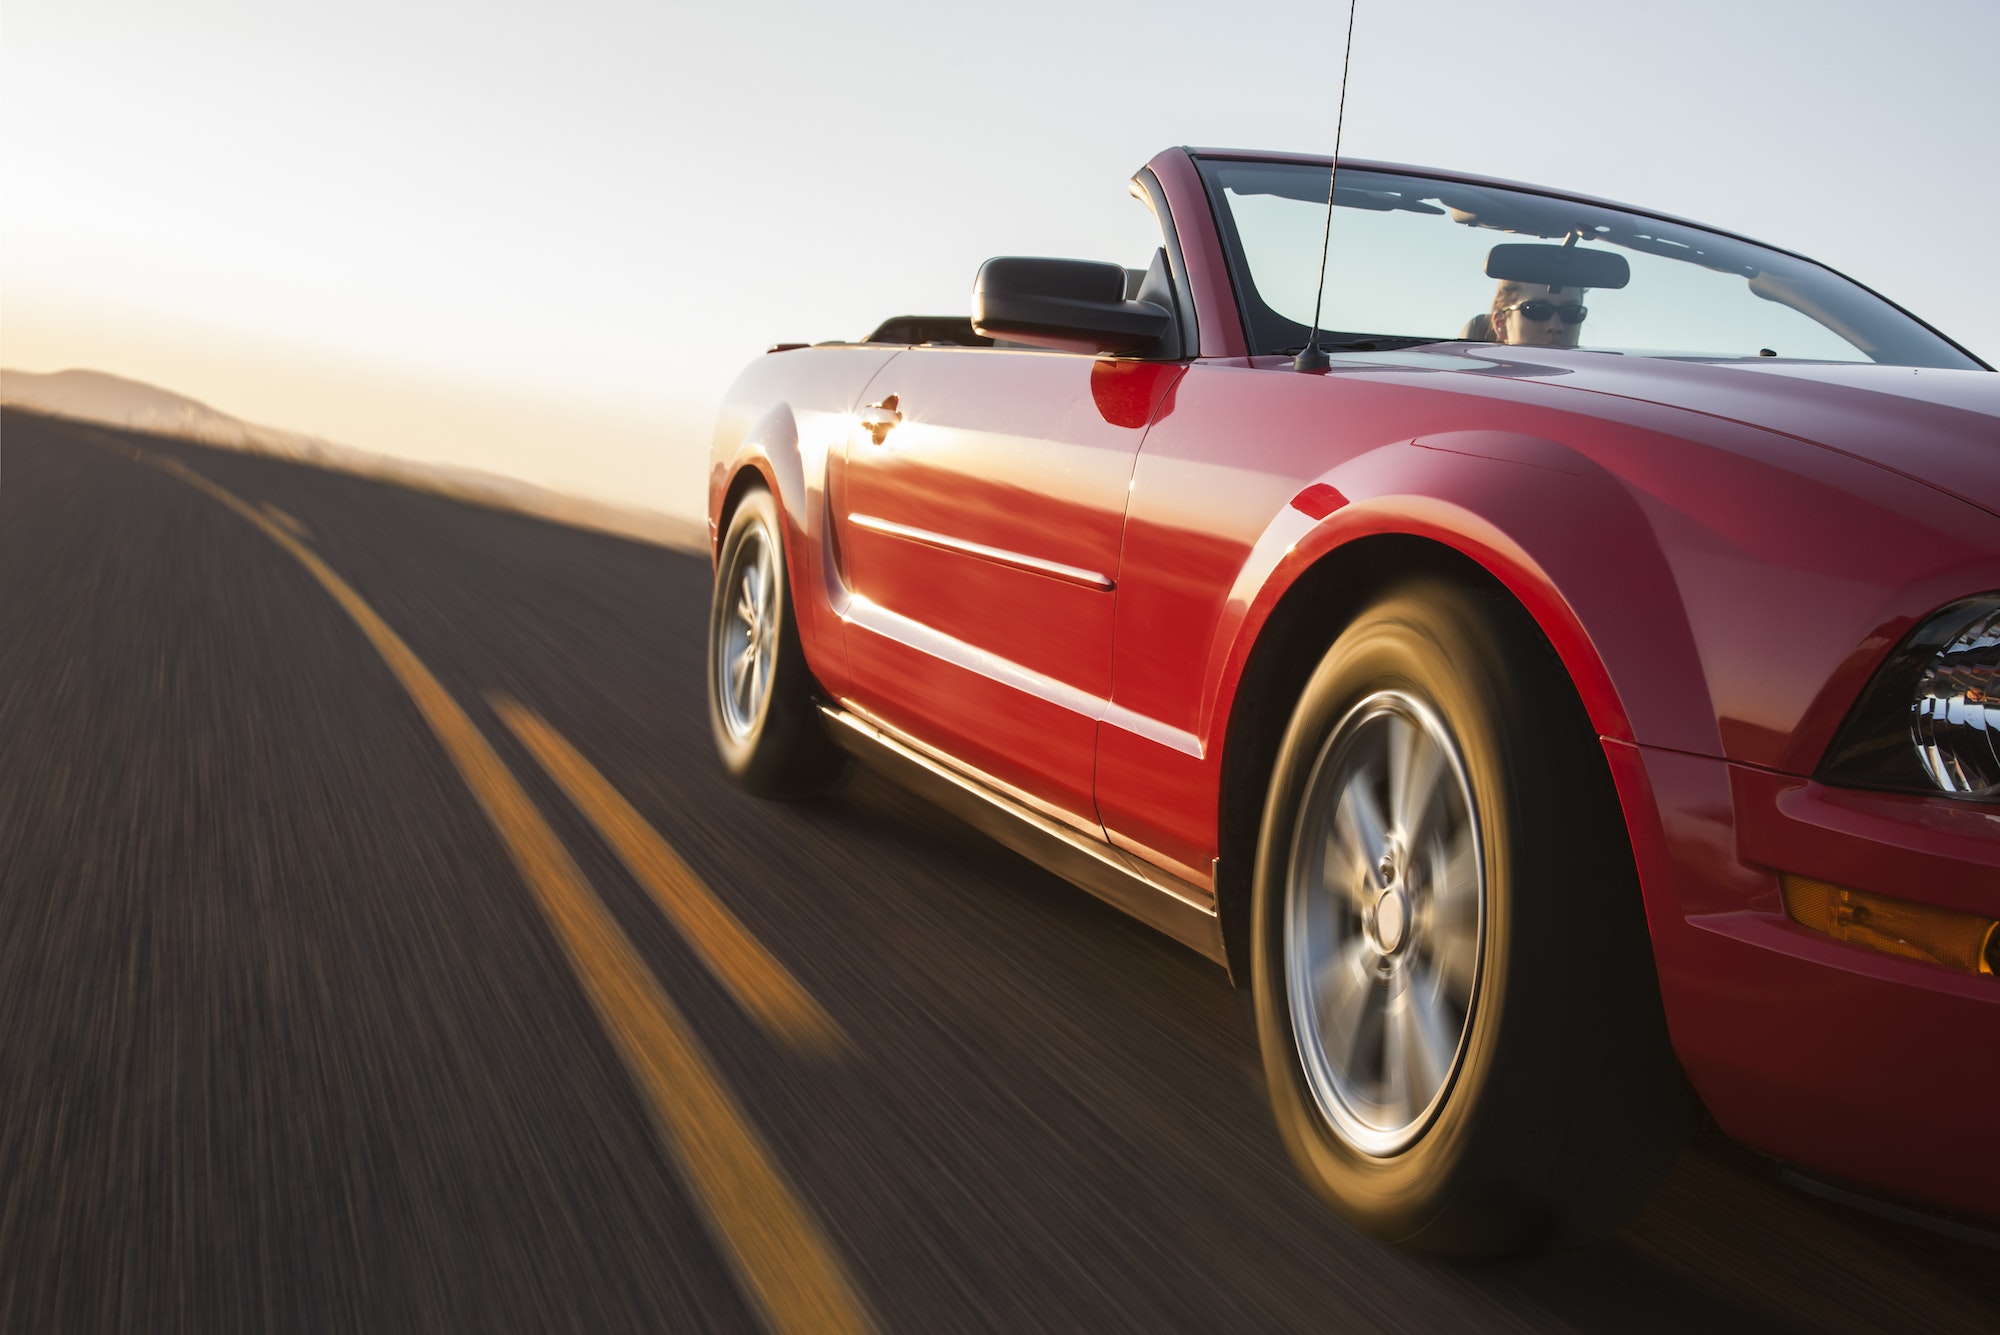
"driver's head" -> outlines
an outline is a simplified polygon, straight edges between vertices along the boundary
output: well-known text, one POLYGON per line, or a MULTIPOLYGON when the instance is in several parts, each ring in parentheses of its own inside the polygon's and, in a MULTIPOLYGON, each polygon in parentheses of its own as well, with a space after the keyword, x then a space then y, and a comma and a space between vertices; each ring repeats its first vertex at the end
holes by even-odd
POLYGON ((1586 289, 1574 287, 1551 287, 1541 284, 1506 281, 1500 284, 1495 296, 1491 316, 1494 338, 1500 343, 1533 346, 1576 347, 1586 310, 1582 305, 1586 289))

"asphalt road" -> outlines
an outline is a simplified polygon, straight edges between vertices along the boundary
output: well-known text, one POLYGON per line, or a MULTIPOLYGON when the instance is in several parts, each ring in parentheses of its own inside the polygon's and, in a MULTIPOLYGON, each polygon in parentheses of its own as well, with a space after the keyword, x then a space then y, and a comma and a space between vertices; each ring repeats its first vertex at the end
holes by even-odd
POLYGON ((753 1331, 852 1322, 886 1331, 2000 1330, 1995 1251, 1820 1201, 1722 1143, 1692 1149, 1644 1215, 1600 1247, 1507 1263, 1459 1266, 1379 1248, 1346 1228, 1296 1182, 1269 1121, 1245 1005, 1217 970, 863 773, 834 801, 764 805, 726 786, 711 755, 701 684, 707 560, 309 467, 7 414, 0 444, 0 1331, 753 1331), (624 827, 571 795, 503 711, 513 701, 630 806, 624 827), (758 987, 792 987, 824 1031, 806 1042, 758 1010, 758 987), (650 874, 616 849, 613 828, 674 850, 650 874), (817 1255, 827 1284, 789 1307, 781 1289, 817 1255), (729 981, 729 952, 772 970, 764 984, 729 981), (702 923, 741 926, 733 945, 702 944, 702 923))

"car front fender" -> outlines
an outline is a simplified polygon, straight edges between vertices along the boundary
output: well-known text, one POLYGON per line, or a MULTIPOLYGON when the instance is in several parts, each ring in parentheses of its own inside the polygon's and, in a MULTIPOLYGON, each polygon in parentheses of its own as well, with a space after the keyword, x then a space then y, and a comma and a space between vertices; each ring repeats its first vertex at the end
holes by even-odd
MULTIPOLYGON (((1445 433, 1380 447, 1350 459, 1301 488, 1254 544, 1238 575, 1209 652, 1206 698, 1219 710, 1233 697, 1247 658, 1275 609, 1304 575, 1351 544, 1387 534, 1422 539, 1459 554, 1506 588, 1535 621, 1561 661, 1599 735, 1710 754, 1720 751, 1715 711, 1674 572, 1644 508, 1623 481, 1596 461, 1549 439, 1474 429, 1445 433)), ((1203 734, 1219 739, 1227 719, 1204 718, 1203 734)))

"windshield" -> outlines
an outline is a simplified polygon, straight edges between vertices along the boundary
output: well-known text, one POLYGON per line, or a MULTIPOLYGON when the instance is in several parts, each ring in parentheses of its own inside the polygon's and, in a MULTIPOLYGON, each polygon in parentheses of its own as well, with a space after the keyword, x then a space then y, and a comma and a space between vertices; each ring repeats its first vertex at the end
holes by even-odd
MULTIPOLYGON (((1498 187, 1343 167, 1335 194, 1319 325, 1322 346, 1375 349, 1454 340, 1566 347, 1655 356, 1794 359, 1973 369, 1980 363, 1893 305, 1811 261, 1684 224, 1594 204, 1498 187)), ((1326 212, 1328 168, 1322 164, 1200 159, 1255 352, 1295 352, 1310 335, 1326 212)))

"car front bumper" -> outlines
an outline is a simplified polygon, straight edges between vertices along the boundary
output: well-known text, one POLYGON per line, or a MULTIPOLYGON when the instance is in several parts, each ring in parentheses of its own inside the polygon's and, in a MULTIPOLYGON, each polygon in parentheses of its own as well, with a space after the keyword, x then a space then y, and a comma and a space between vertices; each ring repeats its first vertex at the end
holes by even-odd
POLYGON ((1607 741, 1605 747, 1631 827, 1670 1031, 1691 1082, 1724 1131, 1753 1147, 1813 1172, 1969 1216, 2000 1219, 2000 977, 1961 971, 1847 944, 1801 926, 1784 912, 1780 873, 1808 876, 1867 893, 2000 918, 2000 812, 1951 800, 1843 790, 1707 757, 1607 741))

